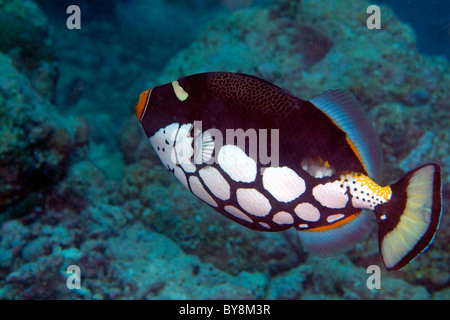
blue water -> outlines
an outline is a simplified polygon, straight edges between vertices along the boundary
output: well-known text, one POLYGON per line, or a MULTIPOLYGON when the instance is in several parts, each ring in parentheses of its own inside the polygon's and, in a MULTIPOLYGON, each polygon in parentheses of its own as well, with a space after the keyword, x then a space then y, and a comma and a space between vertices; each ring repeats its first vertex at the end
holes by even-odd
POLYGON ((384 0, 386 1, 373 1, 374 4, 386 4, 392 7, 399 18, 411 25, 417 35, 418 41, 418 48, 420 52, 429 55, 444 55, 450 58, 450 2, 446 0, 420 1, 384 0))
POLYGON ((0 299, 427 299, 450 299, 450 229, 448 202, 450 191, 450 107, 450 0, 419 1, 386 0, 369 2, 328 0, 315 7, 314 1, 254 0, 80 0, 74 1, 52 0, 12 0, 0 7, 0 299), (444 212, 440 229, 430 249, 397 274, 385 271, 379 256, 376 230, 348 253, 324 259, 309 254, 302 246, 295 232, 269 233, 249 230, 223 217, 192 195, 165 170, 148 142, 134 112, 140 93, 149 88, 193 73, 218 70, 248 73, 265 79, 305 99, 326 90, 339 88, 350 90, 361 102, 380 139, 385 168, 382 180, 387 184, 398 180, 402 175, 426 162, 440 163, 443 182, 444 212), (370 4, 381 5, 381 30, 367 30, 365 9, 370 4), (75 3, 81 10, 81 29, 68 30, 66 9, 75 3), (381 290, 369 289, 366 284, 369 265, 381 266, 381 290), (77 289, 68 285, 68 280, 76 282, 67 269, 72 264, 81 269, 81 287, 77 289), (390 5, 395 16, 383 10, 390 5))

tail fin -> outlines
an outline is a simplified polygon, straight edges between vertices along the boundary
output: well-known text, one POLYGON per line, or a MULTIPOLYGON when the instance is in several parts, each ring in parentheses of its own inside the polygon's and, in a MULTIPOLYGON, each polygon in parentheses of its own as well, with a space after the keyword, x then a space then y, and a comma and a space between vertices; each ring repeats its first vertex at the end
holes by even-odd
POLYGON ((428 248, 432 241, 439 226, 442 211, 442 200, 440 167, 435 164, 427 164, 408 173, 396 183, 390 186, 392 191, 391 201, 377 206, 375 210, 379 225, 379 247, 383 262, 388 271, 399 270, 428 248))

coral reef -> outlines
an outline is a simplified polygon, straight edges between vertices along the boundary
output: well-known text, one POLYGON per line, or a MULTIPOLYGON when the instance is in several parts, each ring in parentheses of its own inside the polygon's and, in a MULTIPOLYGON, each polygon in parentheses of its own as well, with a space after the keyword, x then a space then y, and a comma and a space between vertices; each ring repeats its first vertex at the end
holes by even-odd
POLYGON ((423 287, 416 287, 403 280, 390 277, 383 273, 382 276, 381 289, 368 289, 366 285, 368 276, 365 268, 354 267, 348 260, 340 258, 328 258, 326 259, 310 256, 305 263, 284 273, 273 278, 268 289, 267 299, 376 299, 395 299, 416 300, 429 299, 431 294, 423 287))
POLYGON ((31 85, 38 94, 49 100, 54 100, 55 88, 58 74, 53 54, 52 39, 49 35, 49 25, 46 17, 40 8, 32 1, 10 0, 8 1, 0 1, 0 52, 7 53, 12 59, 12 63, 17 69, 28 77, 31 85))
POLYGON ((0 51, 5 52, 12 50, 18 50, 21 57, 20 62, 30 68, 36 67, 42 59, 49 59, 51 54, 50 44, 50 40, 47 35, 48 31, 48 23, 46 17, 37 5, 32 1, 22 1, 10 0, 8 1, 0 1, 0 36, 2 40, 0 43, 0 51))
POLYGON ((70 160, 71 154, 76 147, 81 147, 87 143, 86 139, 75 141, 78 120, 70 118, 64 118, 55 112, 53 106, 34 91, 28 79, 17 71, 13 66, 10 58, 0 53, 0 120, 1 124, 0 135, 0 220, 27 213, 33 206, 42 205, 47 191, 64 177, 70 160))

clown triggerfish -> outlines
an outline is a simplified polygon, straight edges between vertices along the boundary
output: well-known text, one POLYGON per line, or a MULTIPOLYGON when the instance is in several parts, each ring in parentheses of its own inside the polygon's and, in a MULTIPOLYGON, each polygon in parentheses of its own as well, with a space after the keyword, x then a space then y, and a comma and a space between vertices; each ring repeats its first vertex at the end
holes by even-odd
POLYGON ((136 107, 136 114, 150 142, 163 164, 191 192, 223 215, 248 228, 261 231, 279 231, 295 227, 303 244, 310 252, 324 256, 349 249, 367 235, 376 218, 378 225, 379 250, 386 270, 399 270, 427 248, 434 238, 440 222, 442 202, 440 168, 437 164, 426 164, 408 173, 396 183, 383 187, 374 182, 379 177, 381 169, 381 152, 378 140, 371 125, 356 99, 348 92, 340 90, 329 90, 307 101, 297 98, 273 84, 250 75, 224 72, 211 72, 188 76, 143 92, 136 107))

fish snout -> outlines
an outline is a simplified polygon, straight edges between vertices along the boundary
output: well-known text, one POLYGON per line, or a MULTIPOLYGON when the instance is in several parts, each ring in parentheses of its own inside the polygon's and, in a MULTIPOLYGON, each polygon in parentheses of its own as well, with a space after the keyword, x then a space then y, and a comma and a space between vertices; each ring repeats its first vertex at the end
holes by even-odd
POLYGON ((148 102, 152 89, 148 89, 140 94, 139 101, 136 105, 135 108, 136 115, 139 121, 141 121, 146 109, 148 102))

